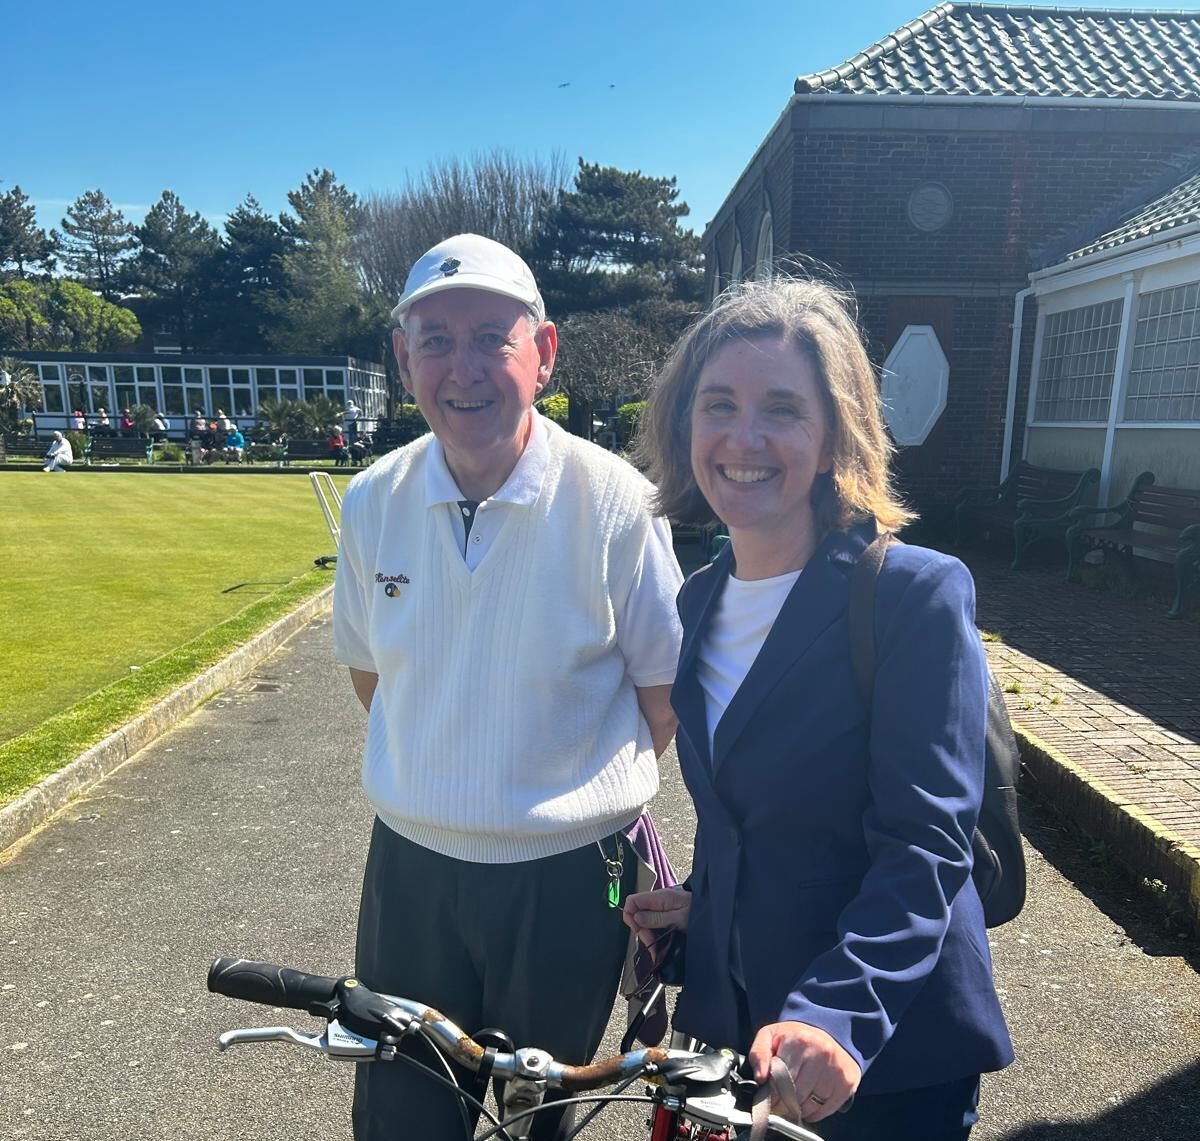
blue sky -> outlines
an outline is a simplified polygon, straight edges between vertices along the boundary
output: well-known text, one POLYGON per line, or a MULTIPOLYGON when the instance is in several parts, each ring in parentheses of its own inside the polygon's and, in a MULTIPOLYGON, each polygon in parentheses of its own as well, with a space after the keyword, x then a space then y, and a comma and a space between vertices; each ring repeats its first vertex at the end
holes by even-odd
MULTIPOLYGON (((66 203, 97 185, 134 220, 168 187, 190 207, 218 221, 249 192, 274 213, 310 168, 326 165, 357 193, 397 188, 432 160, 499 147, 522 154, 562 155, 677 177, 682 196, 693 208, 688 224, 701 231, 784 107, 795 75, 835 66, 922 12, 920 0, 748 0, 741 15, 731 0, 567 0, 561 3, 409 2, 318 3, 313 0, 219 0, 189 4, 64 0, 42 5, 10 2, 5 15, 5 112, 0 130, 0 190, 17 184, 38 203, 40 224, 58 226, 66 203)), ((1119 0, 1122 7, 1166 7, 1168 0, 1119 0)))

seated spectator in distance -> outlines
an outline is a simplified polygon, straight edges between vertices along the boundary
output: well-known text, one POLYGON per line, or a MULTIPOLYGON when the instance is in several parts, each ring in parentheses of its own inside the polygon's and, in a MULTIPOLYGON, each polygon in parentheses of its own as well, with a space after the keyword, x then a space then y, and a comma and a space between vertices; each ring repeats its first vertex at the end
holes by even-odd
POLYGON ((223 448, 226 462, 241 462, 245 447, 245 438, 236 425, 231 424, 231 429, 225 434, 223 448))
POLYGON ((112 427, 106 409, 102 407, 97 411, 94 427, 95 431, 99 434, 104 435, 112 435, 112 427))
POLYGON ((156 442, 164 442, 167 438, 167 434, 169 430, 169 421, 163 416, 161 412, 156 411, 154 416, 152 436, 156 442))
POLYGON ((362 433, 352 440, 348 447, 352 464, 359 465, 366 463, 372 454, 372 437, 366 433, 362 433))
POLYGON ((330 457, 336 460, 336 466, 349 466, 349 452, 347 448, 346 440, 340 428, 334 427, 330 432, 327 442, 330 457))
POLYGON ((199 436, 206 430, 206 422, 204 416, 200 410, 196 409, 193 413, 192 417, 188 424, 188 432, 189 436, 199 436))
POLYGON ((72 414, 69 425, 72 430, 81 431, 85 430, 86 426, 86 422, 82 410, 76 408, 72 414))
POLYGON ((216 415, 216 426, 221 432, 227 434, 236 427, 223 410, 218 408, 216 415))
POLYGON ((47 472, 64 471, 73 463, 73 452, 70 442, 66 439, 61 431, 54 431, 53 438, 45 457, 46 463, 43 470, 47 472))
POLYGON ((126 408, 122 410, 122 414, 119 423, 119 431, 122 436, 130 436, 134 434, 134 423, 131 417, 130 409, 126 408))

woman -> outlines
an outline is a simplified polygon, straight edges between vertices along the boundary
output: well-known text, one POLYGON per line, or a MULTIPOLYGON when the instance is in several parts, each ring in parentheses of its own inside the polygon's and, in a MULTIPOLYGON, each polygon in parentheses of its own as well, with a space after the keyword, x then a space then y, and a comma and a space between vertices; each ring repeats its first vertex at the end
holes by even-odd
POLYGON ((679 719, 676 746, 699 821, 688 888, 638 894, 626 900, 626 922, 649 945, 670 928, 687 931, 685 982, 674 1017, 677 1028, 715 1045, 737 1045, 762 1083, 777 1055, 792 1075, 804 1114, 829 1139, 959 1141, 974 1123, 980 1073, 1007 1066, 1013 1054, 993 985, 981 904, 970 877, 971 841, 983 790, 986 664, 974 624, 971 576, 957 560, 913 545, 891 547, 878 580, 875 622, 877 661, 872 708, 865 708, 853 676, 847 620, 850 571, 878 529, 896 530, 912 518, 892 494, 875 378, 845 298, 821 283, 777 279, 724 298, 685 335, 660 375, 643 421, 642 450, 664 514, 686 521, 723 520, 731 540, 714 561, 687 580, 678 599, 685 634, 672 702, 679 719))
POLYGON ((329 430, 329 435, 327 439, 327 446, 330 458, 335 459, 335 466, 346 466, 349 462, 349 452, 347 448, 346 440, 339 427, 335 426, 329 430))

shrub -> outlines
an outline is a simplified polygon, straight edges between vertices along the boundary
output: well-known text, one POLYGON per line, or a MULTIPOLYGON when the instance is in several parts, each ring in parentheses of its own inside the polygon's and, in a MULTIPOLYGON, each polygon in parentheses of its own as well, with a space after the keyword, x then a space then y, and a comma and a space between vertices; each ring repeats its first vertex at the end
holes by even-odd
POLYGON ((78 431, 68 431, 64 433, 64 438, 70 443, 75 463, 82 463, 88 443, 87 437, 85 433, 78 431))
POLYGON ((563 393, 553 393, 537 402, 537 406, 540 412, 548 418, 561 426, 566 427, 568 420, 568 397, 563 393))
POLYGON ((414 404, 397 405, 392 422, 394 436, 398 447, 417 439, 429 431, 428 424, 418 406, 414 404))
POLYGON ((636 433, 641 416, 646 406, 645 400, 622 405, 617 409, 618 429, 621 444, 626 447, 632 440, 636 433))
POLYGON ((184 451, 180 445, 172 442, 166 442, 155 446, 155 457, 157 461, 167 463, 184 463, 186 458, 184 451))

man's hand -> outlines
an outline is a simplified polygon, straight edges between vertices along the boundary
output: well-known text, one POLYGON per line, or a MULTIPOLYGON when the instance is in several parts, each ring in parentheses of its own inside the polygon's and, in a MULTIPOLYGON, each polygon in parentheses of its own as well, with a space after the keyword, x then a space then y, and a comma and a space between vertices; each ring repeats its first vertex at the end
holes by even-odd
POLYGON ((748 1056, 755 1079, 760 1085, 767 1080, 772 1056, 777 1056, 784 1062, 792 1076, 800 1102, 803 1121, 817 1122, 836 1112, 856 1091, 861 1079, 861 1069, 849 1054, 825 1031, 802 1022, 790 1021, 767 1025, 757 1033, 748 1056))
MULTIPOLYGON (((632 894, 627 897, 623 909, 623 920, 641 942, 653 951, 662 931, 666 929, 687 931, 691 897, 691 893, 681 888, 665 888, 657 890, 632 894)), ((653 956, 656 963, 659 957, 656 952, 653 956)))

